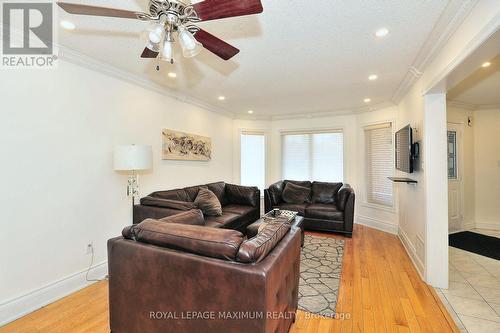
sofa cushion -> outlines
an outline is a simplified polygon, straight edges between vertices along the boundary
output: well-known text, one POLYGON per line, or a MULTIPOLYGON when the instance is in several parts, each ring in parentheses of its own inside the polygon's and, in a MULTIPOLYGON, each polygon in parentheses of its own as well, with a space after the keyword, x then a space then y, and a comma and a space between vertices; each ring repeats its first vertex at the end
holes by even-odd
POLYGON ((240 215, 246 215, 253 212, 255 209, 254 207, 245 205, 228 204, 228 205, 222 207, 222 210, 224 214, 228 212, 240 215))
POLYGON ((245 263, 254 263, 262 261, 274 248, 291 228, 291 224, 286 221, 275 221, 267 224, 260 233, 259 233, 254 237, 244 241, 241 244, 236 257, 237 261, 245 263))
POLYGON ((234 260, 240 246, 244 238, 243 234, 237 231, 224 229, 212 228, 207 228, 203 226, 188 225, 172 223, 167 223, 160 221, 151 219, 147 219, 139 224, 124 229, 122 233, 125 238, 132 239, 137 241, 167 248, 175 249, 215 258, 230 260, 234 260))
POLYGON ((330 220, 343 221, 343 212, 337 210, 336 206, 332 204, 321 204, 312 204, 308 205, 305 209, 305 217, 308 218, 321 219, 330 220))
POLYGON ((205 225, 204 217, 202 211, 198 209, 194 209, 177 214, 169 216, 159 219, 160 221, 170 223, 176 223, 190 225, 205 225))
POLYGON ((208 216, 205 218, 205 222, 207 226, 210 225, 208 224, 213 225, 213 223, 218 223, 221 227, 230 223, 238 219, 241 215, 229 212, 222 212, 224 213, 220 216, 208 216))
POLYGON ((284 202, 291 204, 299 204, 303 203, 308 202, 310 197, 311 189, 306 187, 301 186, 288 182, 285 186, 282 196, 284 202))
POLYGON ((160 191, 154 192, 149 195, 151 197, 166 199, 181 201, 193 201, 191 200, 190 200, 188 195, 184 189, 173 189, 175 190, 160 191))
POLYGON ((298 215, 303 216, 305 215, 306 204, 305 203, 299 204, 293 204, 281 203, 281 204, 273 206, 273 208, 278 208, 282 210, 287 210, 294 211, 298 212, 298 215))
POLYGON ((340 189, 343 183, 320 182, 312 182, 312 203, 317 203, 330 204, 335 202, 335 198, 339 189, 340 189))
POLYGON ((218 182, 216 182, 207 184, 206 187, 216 195, 221 204, 221 205, 225 205, 227 202, 225 191, 226 184, 222 181, 218 182))
POLYGON ((248 205, 254 207, 256 207, 260 198, 257 198, 255 194, 258 189, 257 187, 249 186, 243 186, 231 184, 226 184, 226 197, 228 202, 234 204, 248 205))
POLYGON ((197 208, 195 204, 189 201, 183 201, 168 199, 166 199, 155 197, 148 196, 140 199, 140 205, 161 207, 175 209, 185 211, 197 208))
POLYGON ((202 210, 204 215, 209 216, 222 216, 222 207, 220 202, 216 195, 211 191, 207 188, 200 188, 200 189, 194 203, 198 208, 202 210))

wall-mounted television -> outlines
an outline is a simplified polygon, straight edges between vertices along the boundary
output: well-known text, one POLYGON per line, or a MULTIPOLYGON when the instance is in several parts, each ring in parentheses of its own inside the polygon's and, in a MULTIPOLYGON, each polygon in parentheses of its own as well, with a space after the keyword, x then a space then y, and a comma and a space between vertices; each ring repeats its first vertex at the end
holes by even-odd
POLYGON ((413 160, 416 156, 414 152, 413 140, 412 133, 412 128, 408 125, 396 132, 395 137, 395 169, 408 173, 412 173, 414 171, 413 164, 413 160))

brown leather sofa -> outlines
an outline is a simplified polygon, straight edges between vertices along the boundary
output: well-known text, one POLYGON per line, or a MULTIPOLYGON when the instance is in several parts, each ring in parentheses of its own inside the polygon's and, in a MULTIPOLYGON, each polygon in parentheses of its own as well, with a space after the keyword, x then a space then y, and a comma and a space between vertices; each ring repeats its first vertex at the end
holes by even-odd
POLYGON ((177 214, 183 211, 195 208, 194 201, 200 188, 207 188, 213 192, 218 198, 222 205, 222 216, 209 216, 205 217, 205 225, 211 227, 237 230, 244 232, 247 226, 256 221, 260 216, 260 190, 256 187, 251 187, 229 184, 222 182, 209 183, 211 184, 193 186, 180 189, 153 192, 146 197, 141 199, 141 205, 134 205, 133 214, 133 223, 137 224, 148 218, 158 219, 177 214))
POLYGON ((349 184, 337 183, 284 180, 272 184, 269 188, 264 190, 264 195, 265 211, 267 212, 275 208, 297 211, 299 215, 304 217, 304 226, 305 230, 336 232, 343 233, 348 237, 352 237, 355 200, 355 193, 349 184), (305 199, 301 202, 297 201, 293 202, 288 202, 284 199, 283 194, 288 183, 298 186, 306 192, 305 199))
POLYGON ((168 218, 161 221, 148 219, 139 224, 124 228, 122 236, 108 240, 109 292, 110 328, 112 333, 167 333, 171 332, 180 333, 287 333, 294 321, 298 303, 298 292, 300 265, 300 230, 287 223, 269 225, 256 237, 246 240, 239 231, 184 224, 178 218, 175 223, 168 223, 168 218))

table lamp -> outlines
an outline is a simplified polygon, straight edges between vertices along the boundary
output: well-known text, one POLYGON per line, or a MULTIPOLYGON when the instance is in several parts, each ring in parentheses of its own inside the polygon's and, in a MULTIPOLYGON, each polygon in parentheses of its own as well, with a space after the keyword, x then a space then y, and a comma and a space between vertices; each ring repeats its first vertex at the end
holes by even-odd
POLYGON ((128 179, 127 192, 127 196, 132 198, 132 205, 135 205, 135 197, 139 197, 139 177, 137 171, 152 169, 152 147, 147 145, 121 145, 114 148, 114 170, 117 171, 133 171, 132 172, 128 179))

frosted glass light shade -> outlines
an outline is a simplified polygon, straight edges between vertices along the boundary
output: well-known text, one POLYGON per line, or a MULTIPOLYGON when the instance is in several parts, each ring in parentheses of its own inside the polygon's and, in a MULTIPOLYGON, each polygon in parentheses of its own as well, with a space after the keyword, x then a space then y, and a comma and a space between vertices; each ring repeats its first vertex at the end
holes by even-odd
POLYGON ((187 30, 186 28, 181 26, 180 28, 179 26, 179 42, 181 45, 183 52, 184 57, 189 58, 193 57, 200 53, 201 51, 202 46, 195 38, 192 33, 187 30))
POLYGON ((121 145, 115 147, 114 152, 114 170, 120 171, 141 170, 146 170, 152 168, 152 147, 147 145, 121 145))
POLYGON ((173 57, 173 43, 170 41, 165 40, 162 51, 161 58, 162 60, 170 62, 173 57))

